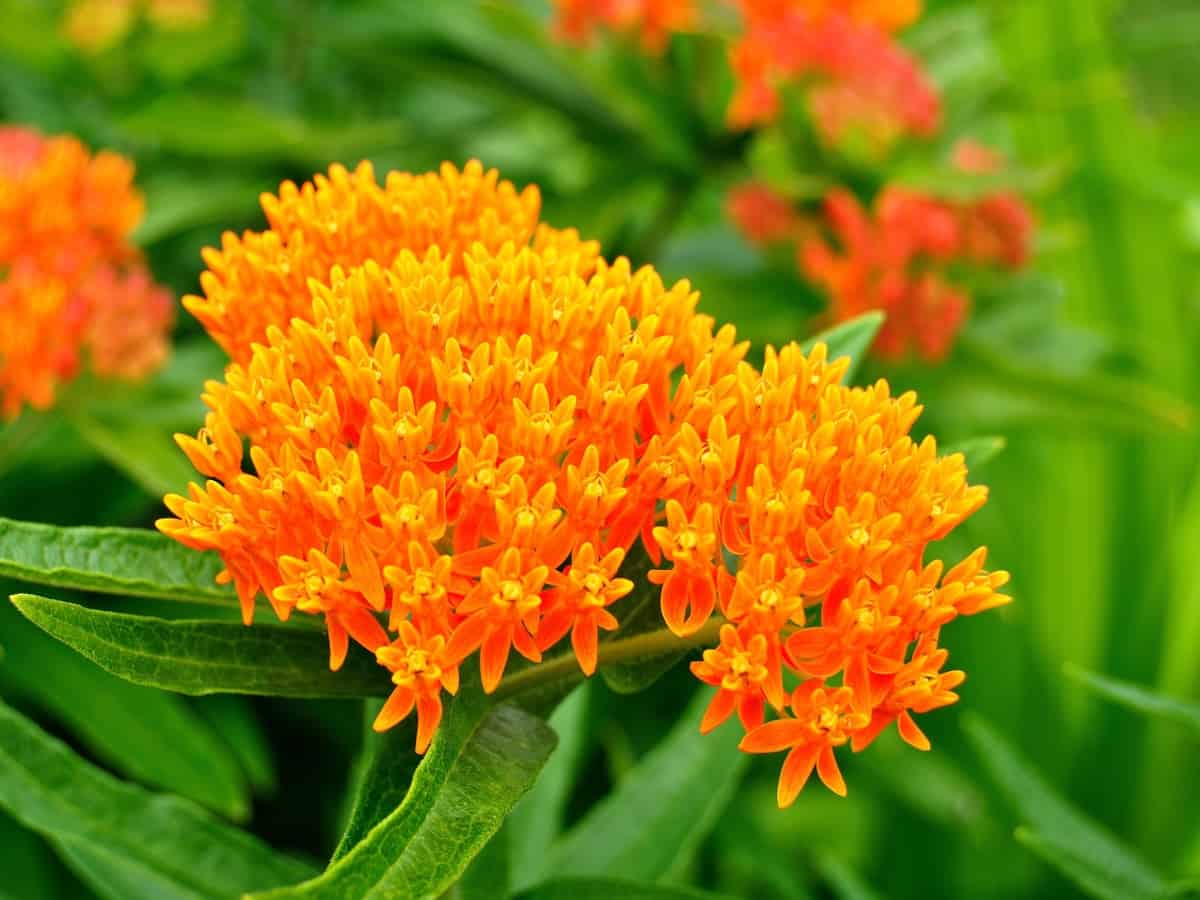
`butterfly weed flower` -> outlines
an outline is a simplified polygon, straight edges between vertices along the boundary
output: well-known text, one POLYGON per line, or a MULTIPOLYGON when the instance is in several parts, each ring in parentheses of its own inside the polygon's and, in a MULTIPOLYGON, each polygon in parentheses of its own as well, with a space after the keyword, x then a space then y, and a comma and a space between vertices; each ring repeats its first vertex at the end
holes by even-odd
POLYGON ((44 409, 53 403, 57 388, 85 368, 102 377, 137 380, 159 367, 168 353, 167 333, 173 317, 173 301, 167 292, 153 282, 129 236, 142 216, 142 198, 132 184, 133 166, 127 159, 109 152, 91 154, 72 137, 47 138, 29 128, 0 127, 0 416, 12 418, 26 405, 44 409))
POLYGON ((840 384, 847 362, 828 360, 825 347, 768 349, 762 367, 750 365, 734 330, 696 312, 698 297, 686 281, 667 287, 653 269, 605 259, 595 243, 539 223, 537 189, 518 190, 475 162, 422 176, 390 174, 381 186, 365 163, 264 198, 272 228, 226 239, 206 256, 205 296, 186 299, 232 356, 223 380, 205 385, 206 426, 178 442, 207 481, 165 501, 172 514, 157 527, 193 548, 219 552, 249 624, 261 598, 282 618, 295 613, 322 616, 328 625, 331 667, 339 667, 351 641, 363 645, 391 675, 394 689, 374 725, 382 731, 415 713, 418 751, 427 748, 465 660, 476 657, 484 691, 500 688, 515 653, 534 667, 565 641, 583 673, 591 674, 620 643, 627 598, 658 589, 665 642, 706 649, 692 671, 715 691, 705 730, 737 714, 752 753, 793 747, 780 799, 790 799, 808 757, 836 788, 834 748, 868 740, 895 721, 907 738, 917 734, 912 716, 945 704, 957 684, 936 641, 949 621, 1005 602, 996 591, 1008 576, 985 571, 982 550, 953 568, 925 559, 926 549, 984 504, 986 489, 968 484, 962 455, 938 456, 934 440, 908 436, 921 410, 912 394, 893 396, 885 382, 858 389, 840 384), (305 301, 290 280, 296 272, 307 278, 305 301), (787 693, 798 678, 810 687, 787 693))
MULTIPOLYGON (((869 211, 852 193, 838 188, 825 198, 825 217, 833 242, 814 234, 802 241, 798 255, 804 272, 828 291, 832 318, 838 322, 880 308, 889 314, 874 349, 884 358, 900 358, 913 353, 933 363, 945 357, 970 313, 970 296, 946 275, 954 264, 1014 270, 1022 268, 1031 257, 1034 220, 1027 204, 1012 190, 989 191, 968 199, 944 199, 892 184, 881 190, 869 211)), ((956 167, 969 174, 989 174, 1000 164, 992 153, 979 145, 962 144, 955 154, 956 167)))

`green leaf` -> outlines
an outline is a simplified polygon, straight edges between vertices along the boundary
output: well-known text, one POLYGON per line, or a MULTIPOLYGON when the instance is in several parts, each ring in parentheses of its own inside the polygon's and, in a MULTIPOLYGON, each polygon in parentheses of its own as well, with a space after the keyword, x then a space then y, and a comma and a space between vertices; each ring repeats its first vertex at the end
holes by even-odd
POLYGON ((6 698, 23 700, 48 714, 52 719, 64 726, 85 749, 112 769, 147 786, 167 790, 200 803, 230 818, 241 820, 249 813, 248 790, 237 761, 223 738, 180 697, 128 683, 109 674, 23 619, 16 609, 5 603, 0 606, 0 628, 9 649, 0 666, 0 688, 6 698))
POLYGON ((281 900, 304 897, 330 898, 437 897, 457 881, 472 859, 494 835, 519 797, 528 790, 554 747, 554 734, 541 720, 511 705, 490 706, 489 700, 467 686, 450 705, 432 746, 418 767, 404 801, 351 850, 318 877, 297 886, 255 895, 256 900, 281 900))
POLYGON ((562 830, 571 790, 585 745, 587 730, 588 682, 576 688, 559 706, 547 721, 558 737, 557 748, 532 789, 514 809, 507 825, 517 889, 526 887, 538 881, 543 875, 546 851, 562 830))
POLYGON ((18 594, 11 600, 29 620, 106 670, 135 683, 186 694, 237 693, 309 698, 374 696, 386 693, 390 685, 385 673, 368 653, 353 647, 340 671, 329 671, 327 637, 319 630, 265 624, 246 627, 238 623, 162 619, 103 611, 29 594, 18 594))
POLYGON ((335 863, 352 851, 374 827, 384 820, 403 803, 422 758, 414 752, 416 721, 411 717, 383 734, 371 732, 364 747, 365 761, 346 828, 332 856, 331 863, 335 863))
POLYGON ((506 900, 510 895, 512 874, 510 861, 509 828, 505 824, 474 858, 456 885, 457 900, 506 900))
POLYGON ((840 900, 880 900, 880 895, 852 868, 838 857, 826 852, 814 853, 814 865, 830 888, 834 896, 840 900))
POLYGON ((1103 892, 1093 895, 1108 900, 1134 900, 1160 897, 1167 887, 1164 879, 1132 849, 1124 845, 1102 827, 1071 806, 1057 794, 1017 751, 980 717, 972 715, 963 724, 976 752, 1010 803, 1029 824, 1037 837, 1039 855, 1045 850, 1047 860, 1083 886, 1079 873, 1087 871, 1087 885, 1103 887, 1103 892))
POLYGON ((587 879, 583 878, 570 878, 547 882, 516 895, 515 900, 617 900, 717 900, 726 900, 725 896, 688 888, 610 878, 587 879))
POLYGON ((1002 452, 1007 444, 1006 438, 999 436, 988 436, 971 438, 941 447, 942 456, 958 452, 964 455, 968 469, 974 469, 982 466, 1002 452))
POLYGON ((1104 676, 1084 670, 1072 664, 1066 664, 1063 669, 1066 675, 1103 697, 1134 711, 1168 720, 1188 728, 1200 735, 1200 705, 1150 691, 1138 685, 1104 676))
POLYGON ((177 92, 152 100, 149 104, 121 119, 117 124, 129 137, 164 149, 206 158, 231 159, 243 163, 249 159, 271 160, 284 159, 307 165, 325 165, 329 160, 360 158, 369 150, 397 145, 405 135, 406 124, 398 120, 375 119, 357 123, 322 123, 286 116, 251 101, 209 94, 177 92))
MULTIPOLYGON (((250 835, 223 824, 188 801, 168 795, 154 794, 118 780, 89 764, 6 705, 0 703, 0 805, 29 828, 61 844, 68 858, 76 851, 80 875, 120 879, 122 886, 170 885, 170 896, 223 898, 305 877, 312 870, 305 864, 275 852, 250 835)), ((121 897, 164 896, 136 890, 121 897)), ((107 881, 92 884, 103 891, 107 881)))
POLYGON ((132 236, 138 245, 145 247, 186 230, 200 226, 215 226, 256 216, 259 210, 259 197, 264 191, 275 189, 278 185, 261 178, 249 178, 238 175, 220 178, 204 176, 204 190, 197 190, 197 177, 158 176, 142 185, 146 200, 146 214, 132 236))
POLYGON ((855 375, 885 320, 884 313, 877 311, 873 311, 839 324, 812 337, 803 343, 804 352, 809 352, 819 343, 825 343, 828 348, 828 358, 832 360, 845 356, 850 358, 851 362, 843 378, 844 383, 852 383, 855 375))
POLYGON ((143 529, 78 527, 66 528, 0 518, 0 576, 32 583, 91 592, 209 603, 237 608, 237 599, 232 588, 214 582, 223 565, 215 553, 199 553, 157 532, 143 529))
POLYGON ((214 695, 195 701, 195 707, 211 724, 232 749, 250 785, 256 792, 267 793, 274 791, 278 782, 275 764, 266 734, 255 715, 249 699, 230 695, 214 695))
POLYGON ((624 777, 613 792, 603 799, 550 850, 545 871, 554 876, 589 876, 617 872, 629 878, 652 881, 681 873, 729 800, 744 771, 749 756, 736 751, 742 732, 731 722, 705 736, 697 728, 712 695, 707 688, 700 691, 668 736, 624 777))
POLYGON ((1014 834, 1018 842, 1074 883, 1086 894, 1099 900, 1136 900, 1140 898, 1161 900, 1166 895, 1166 884, 1162 884, 1151 893, 1132 887, 1124 880, 1125 874, 1119 861, 1112 860, 1101 853, 1081 853, 1080 848, 1067 841, 1057 840, 1025 827, 1019 827, 1014 834))
POLYGON ((167 432, 132 419, 118 422, 101 419, 79 410, 64 407, 64 414, 82 439, 113 466, 127 475, 149 494, 159 496, 166 493, 182 491, 198 475, 167 432))

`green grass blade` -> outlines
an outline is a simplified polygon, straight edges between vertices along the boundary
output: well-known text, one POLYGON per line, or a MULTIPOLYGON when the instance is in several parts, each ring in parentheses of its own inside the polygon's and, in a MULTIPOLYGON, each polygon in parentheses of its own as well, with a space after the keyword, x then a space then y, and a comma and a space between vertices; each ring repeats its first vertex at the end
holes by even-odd
POLYGON ((709 735, 700 735, 698 725, 712 693, 706 689, 700 691, 668 736, 633 768, 612 793, 603 799, 550 850, 545 871, 552 876, 600 876, 614 872, 635 879, 651 881, 681 872, 728 802, 744 771, 748 756, 735 751, 742 732, 731 722, 709 735))
POLYGON ((1161 897, 1167 888, 1163 877, 1135 852, 1060 797, 1016 750, 979 716, 970 715, 964 725, 971 743, 996 783, 1023 820, 1031 826, 1022 842, 1029 846, 1036 841, 1036 852, 1078 883, 1102 887, 1104 892, 1093 894, 1106 900, 1144 900, 1161 897))
POLYGON ((1154 692, 1133 683, 1110 678, 1068 664, 1063 668, 1066 675, 1102 697, 1134 711, 1174 722, 1200 734, 1200 704, 1186 701, 1154 692))

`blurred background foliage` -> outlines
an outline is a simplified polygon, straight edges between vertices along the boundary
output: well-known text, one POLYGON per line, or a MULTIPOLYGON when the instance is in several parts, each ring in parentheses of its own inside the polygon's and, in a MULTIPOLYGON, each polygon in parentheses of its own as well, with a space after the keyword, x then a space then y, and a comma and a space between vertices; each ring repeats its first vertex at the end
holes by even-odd
MULTIPOLYGON (((160 27, 142 15, 107 45, 80 50, 64 32, 65 3, 0 0, 0 118, 122 151, 135 158, 148 212, 137 236, 157 277, 181 294, 196 290, 201 248, 219 242, 221 230, 262 226, 257 195, 341 161, 417 171, 476 156, 516 182, 541 185, 546 220, 601 240, 606 250, 693 280, 708 310, 760 345, 806 336, 823 300, 787 260, 746 244, 723 218, 725 191, 750 173, 817 198, 834 182, 867 189, 886 180, 956 189, 936 163, 957 136, 970 133, 1005 149, 1040 219, 1035 272, 971 285, 980 310, 943 366, 871 365, 927 404, 922 424, 947 442, 1001 434, 1007 446, 972 472, 993 489, 990 504, 953 537, 963 548, 985 542, 996 565, 1013 571, 1013 606, 958 626, 947 642, 969 677, 960 706, 925 719, 936 750, 924 756, 891 741, 844 761, 852 791, 844 801, 814 787, 783 814, 774 807, 777 759, 747 761, 742 782, 709 811, 703 843, 656 874, 741 897, 1066 897, 1081 890, 1061 850, 1091 818, 1174 883, 1200 882, 1200 782, 1192 775, 1200 732, 1186 715, 1152 717, 1106 700, 1066 663, 1184 699, 1200 699, 1200 595, 1195 576, 1200 535, 1200 485, 1189 401, 1197 395, 1200 254, 1200 10, 1187 0, 930 0, 921 22, 905 35, 945 94, 947 134, 932 146, 883 161, 824 159, 806 170, 767 129, 752 136, 727 131, 722 115, 731 87, 704 40, 679 37, 661 58, 614 39, 580 50, 551 40, 546 3, 382 0, 214 0, 211 19, 186 29, 160 27), (1075 812, 1030 784, 1013 747, 1075 812)), ((178 697, 120 682, 34 629, 7 604, 0 606, 0 694, 116 774, 194 799, 289 851, 326 859, 341 831, 346 783, 363 740, 360 704, 178 697)), ((59 523, 150 524, 160 506, 156 494, 188 477, 168 434, 197 427, 201 380, 220 374, 221 359, 189 316, 180 317, 171 368, 134 393, 80 384, 89 404, 22 420, 0 432, 0 515, 59 523)), ((569 784, 563 821, 573 823, 630 774, 672 727, 695 684, 679 666, 651 696, 619 696, 596 682, 555 716, 564 744, 553 776, 569 784)), ((40 838, 0 816, 6 870, 0 892, 17 897, 86 896, 88 891, 40 838)), ((514 843, 517 871, 538 864, 538 847, 514 843)), ((1117 876, 1089 892, 1120 897, 1117 876)))

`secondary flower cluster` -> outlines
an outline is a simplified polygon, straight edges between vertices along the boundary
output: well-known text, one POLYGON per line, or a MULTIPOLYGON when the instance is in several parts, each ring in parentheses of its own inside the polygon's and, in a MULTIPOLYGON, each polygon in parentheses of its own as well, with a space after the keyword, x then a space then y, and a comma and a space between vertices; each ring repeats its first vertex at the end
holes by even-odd
POLYGON ((653 270, 605 260, 594 243, 538 223, 539 197, 532 187, 520 192, 475 162, 419 176, 392 173, 381 187, 367 163, 263 199, 272 229, 226 240, 207 256, 206 297, 186 300, 233 357, 223 381, 206 385, 207 421, 199 435, 178 440, 207 483, 165 500, 173 514, 157 526, 191 547, 220 553, 249 623, 260 593, 283 619, 295 611, 325 616, 335 669, 354 639, 391 672, 395 688, 374 724, 382 731, 416 710, 418 752, 426 749, 441 717, 443 692, 456 692, 462 662, 477 653, 483 688, 492 692, 501 681, 512 649, 534 663, 568 635, 582 671, 592 674, 604 653, 598 632, 618 629, 625 596, 648 587, 621 576, 627 556, 648 557, 664 620, 683 647, 710 645, 694 673, 718 689, 703 726, 710 729, 737 709, 752 753, 791 748, 779 800, 790 803, 812 765, 840 792, 831 748, 852 740, 861 746, 894 720, 910 743, 925 744, 910 715, 952 702, 961 673, 946 672, 938 632, 950 619, 1004 602, 995 591, 1007 576, 983 571, 984 550, 951 569, 923 560, 925 550, 985 502, 986 489, 968 486, 962 455, 939 458, 932 438, 917 443, 907 435, 920 411, 912 394, 892 398, 885 382, 863 390, 840 384, 846 361, 828 362, 824 348, 768 350, 762 369, 749 365, 732 329, 696 312, 697 296, 686 281, 667 288, 653 270), (788 696, 788 671, 806 680, 788 696), (310 277, 303 303, 293 279, 310 277), (763 725, 767 705, 781 717, 763 725))
MULTIPOLYGON (((892 33, 914 22, 920 13, 920 0, 726 0, 740 22, 729 52, 737 86, 727 114, 732 127, 747 128, 773 121, 779 114, 781 86, 803 85, 817 132, 828 143, 838 145, 850 137, 863 137, 874 147, 886 147, 902 134, 928 137, 939 127, 941 115, 939 94, 912 57, 893 39, 892 33)), ((618 31, 640 31, 644 47, 661 52, 670 34, 695 29, 703 23, 700 10, 689 0, 557 0, 558 31, 571 40, 588 40, 599 26, 618 31)))
POLYGON ((136 379, 159 366, 167 354, 166 332, 174 314, 170 296, 152 282, 128 236, 142 215, 142 200, 132 185, 133 166, 126 158, 105 151, 93 156, 73 137, 46 138, 28 128, 0 127, 0 417, 13 417, 27 404, 41 409, 52 404, 57 386, 75 375, 85 361, 98 376, 136 379))
MULTIPOLYGON (((836 242, 825 239, 817 222, 798 213, 788 200, 760 184, 746 184, 731 192, 728 202, 729 216, 746 236, 757 243, 795 243, 801 271, 828 291, 831 320, 840 322, 879 308, 888 314, 873 349, 883 358, 902 358, 913 353, 930 363, 944 359, 970 311, 970 296, 947 275, 950 268, 959 264, 1019 269, 1027 263, 1032 250, 1033 216, 1024 201, 1010 190, 991 191, 969 200, 947 200, 895 185, 883 188, 868 211, 852 192, 839 188, 826 195, 822 224, 836 242)), ((995 155, 973 143, 963 143, 956 152, 956 167, 978 175, 995 171, 995 155)))

